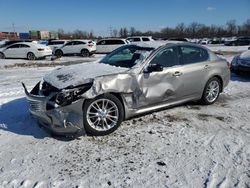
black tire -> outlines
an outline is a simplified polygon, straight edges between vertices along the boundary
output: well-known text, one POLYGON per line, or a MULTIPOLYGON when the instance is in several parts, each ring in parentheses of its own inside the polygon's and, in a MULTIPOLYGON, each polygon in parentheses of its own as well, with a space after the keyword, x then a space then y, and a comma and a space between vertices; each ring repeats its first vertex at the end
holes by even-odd
POLYGON ((222 84, 220 80, 216 77, 212 77, 214 78, 210 78, 206 84, 206 86, 205 86, 201 100, 201 103, 205 105, 209 105, 215 103, 217 100, 219 96, 222 89, 222 84), (209 100, 208 97, 207 91, 209 90, 209 87, 212 82, 215 83, 219 84, 218 85, 218 94, 217 92, 216 96, 213 97, 213 100, 209 100))
POLYGON ((1 52, 0 55, 0 59, 5 59, 5 57, 4 53, 1 52))
MULTIPOLYGON (((111 94, 105 94, 100 96, 99 96, 91 100, 87 100, 84 105, 83 108, 83 121, 86 133, 93 136, 103 136, 111 133, 115 131, 120 125, 124 118, 124 111, 123 106, 119 99, 115 96, 111 94), (103 120, 100 120, 101 118, 94 115, 93 119, 89 118, 88 114, 91 113, 93 114, 90 109, 95 109, 91 106, 95 103, 96 105, 100 101, 99 105, 103 99, 104 100, 110 101, 117 107, 117 111, 115 108, 115 112, 118 117, 116 122, 110 129, 104 130, 99 130, 97 129, 102 129, 104 122, 103 120), (99 128, 93 128, 95 127, 88 122, 92 122, 90 121, 95 122, 93 121, 98 121, 97 126, 95 126, 99 128), (99 121, 97 120, 98 118, 99 120, 99 121), (102 122, 103 124, 103 125, 101 124, 102 122)), ((106 112, 108 115, 114 117, 112 113, 113 112, 106 112)), ((105 118, 106 125, 109 120, 105 118)), ((110 108, 110 106, 107 105, 107 108, 110 108)), ((112 123, 112 121, 109 122, 112 123)), ((112 104, 111 106, 112 109, 112 104)))
POLYGON ((62 50, 57 50, 55 51, 55 55, 57 58, 61 58, 63 55, 63 54, 62 50))
POLYGON ((90 52, 86 49, 82 49, 81 52, 81 56, 84 57, 89 57, 90 56, 90 52))
POLYGON ((35 57, 34 53, 30 52, 27 54, 27 59, 30 60, 36 60, 36 55, 35 57))

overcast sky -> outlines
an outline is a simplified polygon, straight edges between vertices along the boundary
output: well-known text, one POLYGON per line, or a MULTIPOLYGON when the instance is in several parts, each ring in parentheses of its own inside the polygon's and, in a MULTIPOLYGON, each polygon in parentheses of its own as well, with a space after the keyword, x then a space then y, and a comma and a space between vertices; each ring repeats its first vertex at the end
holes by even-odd
POLYGON ((188 25, 194 21, 209 25, 213 24, 220 25, 224 25, 228 20, 235 19, 240 25, 250 17, 250 0, 105 0, 73 0, 69 1, 59 0, 5 0, 0 2, 0 31, 12 31, 12 23, 14 23, 16 30, 20 32, 31 30, 57 30, 62 27, 65 31, 72 31, 79 29, 89 31, 93 30, 95 34, 105 35, 109 32, 109 27, 116 28, 133 26, 137 29, 144 31, 149 30, 159 30, 167 26, 173 27, 182 22, 188 25))

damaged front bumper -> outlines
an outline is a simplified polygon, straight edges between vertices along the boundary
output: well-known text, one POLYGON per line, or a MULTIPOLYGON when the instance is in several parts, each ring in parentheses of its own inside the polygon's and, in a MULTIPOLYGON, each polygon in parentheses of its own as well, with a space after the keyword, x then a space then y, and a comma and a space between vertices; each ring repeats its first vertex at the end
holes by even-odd
POLYGON ((54 98, 57 93, 52 93, 46 97, 40 93, 40 81, 32 90, 31 92, 28 92, 25 85, 22 83, 29 105, 29 110, 33 117, 37 118, 38 123, 53 133, 59 135, 73 135, 85 132, 84 131, 83 127, 83 120, 82 118, 83 114, 79 114, 79 112, 82 112, 82 105, 84 100, 82 99, 75 101, 68 105, 63 107, 58 105, 54 102, 54 98))

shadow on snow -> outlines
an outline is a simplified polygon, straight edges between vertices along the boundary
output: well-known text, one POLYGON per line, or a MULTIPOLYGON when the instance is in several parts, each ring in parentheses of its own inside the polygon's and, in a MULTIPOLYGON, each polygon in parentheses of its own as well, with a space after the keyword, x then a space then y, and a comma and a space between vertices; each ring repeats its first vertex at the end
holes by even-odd
POLYGON ((34 138, 42 139, 48 136, 49 136, 44 130, 39 127, 35 120, 36 119, 33 119, 28 110, 28 104, 25 98, 19 98, 4 104, 0 106, 0 130, 8 131, 16 134, 29 136, 30 135, 36 137, 34 138))

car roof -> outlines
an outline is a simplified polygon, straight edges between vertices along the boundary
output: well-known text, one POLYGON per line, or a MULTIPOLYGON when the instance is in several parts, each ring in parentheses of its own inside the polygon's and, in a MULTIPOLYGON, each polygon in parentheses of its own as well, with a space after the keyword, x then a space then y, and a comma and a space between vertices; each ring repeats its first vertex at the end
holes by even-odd
POLYGON ((143 37, 148 38, 152 38, 152 36, 132 36, 127 38, 140 38, 142 37, 145 38, 143 37))
POLYGON ((100 41, 103 40, 125 40, 123 41, 127 40, 123 38, 103 38, 105 39, 100 39, 100 41))

